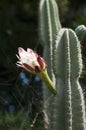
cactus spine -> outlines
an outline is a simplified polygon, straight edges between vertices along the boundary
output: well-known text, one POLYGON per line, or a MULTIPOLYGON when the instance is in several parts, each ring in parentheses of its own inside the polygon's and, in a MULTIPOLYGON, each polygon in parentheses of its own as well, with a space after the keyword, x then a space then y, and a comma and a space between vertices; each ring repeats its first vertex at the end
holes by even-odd
MULTIPOLYGON (((81 87, 78 81, 79 78, 82 71, 82 61, 80 43, 74 31, 70 29, 64 28, 61 29, 61 27, 58 14, 58 9, 55 1, 53 0, 41 0, 40 3, 40 9, 39 13, 40 19, 40 31, 42 42, 42 44, 44 48, 44 58, 45 58, 48 65, 48 71, 55 85, 57 90, 57 94, 56 96, 52 95, 51 94, 45 85, 43 85, 44 106, 45 111, 48 115, 50 124, 49 125, 48 130, 85 130, 85 110, 83 94, 81 87)), ((76 33, 79 34, 77 30, 76 29, 76 33)), ((82 39, 82 35, 78 35, 81 36, 82 39)))

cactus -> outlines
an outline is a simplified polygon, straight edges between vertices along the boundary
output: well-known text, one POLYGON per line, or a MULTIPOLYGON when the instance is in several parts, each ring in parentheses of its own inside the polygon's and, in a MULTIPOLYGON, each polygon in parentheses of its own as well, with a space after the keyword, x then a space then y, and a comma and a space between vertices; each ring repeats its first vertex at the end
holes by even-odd
MULTIPOLYGON (((56 34, 61 28, 60 20, 59 19, 58 8, 56 3, 55 0, 41 0, 40 3, 39 13, 39 17, 40 23, 39 21, 40 31, 40 36, 42 40, 42 42, 41 42, 44 48, 44 57, 47 63, 47 66, 48 72, 55 86, 56 82, 55 75, 53 72, 53 64, 51 63, 53 63, 52 59, 53 59, 52 55, 53 57, 53 52, 54 44, 53 44, 55 40, 54 40, 56 36, 56 34)), ((52 113, 53 113, 54 109, 53 108, 54 103, 52 106, 50 102, 52 101, 51 100, 53 101, 54 96, 51 96, 51 92, 50 94, 49 91, 45 85, 43 83, 43 92, 44 106, 44 110, 45 110, 47 114, 52 113), (51 111, 47 111, 48 106, 49 107, 53 109, 49 110, 51 111), (48 98, 49 96, 49 100, 48 98)), ((51 119, 49 116, 49 120, 51 123, 51 125, 48 125, 51 127, 52 126, 54 122, 52 120, 54 119, 53 114, 51 119)))
POLYGON ((56 2, 53 0, 42 0, 40 1, 39 16, 39 20, 40 32, 40 36, 42 40, 42 42, 41 42, 44 47, 45 45, 44 49, 45 53, 44 51, 44 58, 47 59, 47 63, 49 68, 48 67, 48 71, 50 74, 51 78, 53 78, 52 71, 52 54, 53 46, 54 46, 53 44, 56 34, 61 27, 60 20, 59 22, 58 10, 56 2), (48 59, 47 54, 47 52, 50 57, 48 59), (51 69, 51 73, 50 71, 51 69))
MULTIPOLYGON (((62 129, 59 128, 62 127, 58 125, 62 123, 60 121, 57 117, 57 125, 56 129, 63 130, 85 130, 85 111, 83 95, 81 87, 78 81, 80 75, 82 70, 82 60, 81 55, 80 44, 78 39, 74 31, 70 29, 61 29, 58 35, 57 34, 56 43, 56 48, 54 60, 57 61, 54 63, 55 65, 54 71, 58 73, 56 74, 57 80, 57 89, 58 91, 58 86, 59 84, 59 87, 62 86, 62 83, 60 86, 60 83, 58 84, 58 80, 62 81, 63 85, 63 96, 62 101, 64 98, 64 103, 63 101, 64 106, 64 110, 62 110, 62 112, 60 112, 58 111, 61 109, 62 105, 61 105, 59 110, 58 107, 56 108, 58 112, 59 113, 55 112, 58 114, 54 114, 58 117, 60 117, 62 113, 62 114, 64 121, 64 125, 62 129)), ((57 96, 60 95, 59 91, 57 96)), ((58 104, 58 102, 55 103, 58 104)), ((57 101, 59 100, 58 98, 57 101)), ((62 87, 60 88, 62 89, 62 87)), ((62 122, 63 124, 63 121, 62 122)))
MULTIPOLYGON (((44 106, 44 110, 48 116, 49 120, 49 123, 48 130, 85 130, 85 110, 83 93, 80 85, 78 80, 82 71, 82 61, 80 44, 79 40, 82 38, 78 39, 77 35, 79 34, 77 30, 76 29, 76 34, 72 29, 62 28, 61 27, 59 19, 58 10, 55 0, 41 0, 40 3, 39 18, 40 16, 40 35, 42 40, 42 44, 44 48, 44 58, 45 58, 48 65, 48 71, 53 82, 56 87, 57 91, 57 95, 51 95, 51 94, 45 85, 43 83, 43 92, 44 106)), ((81 38, 83 35, 80 34, 81 38)))
POLYGON ((79 25, 75 30, 76 33, 80 41, 82 41, 82 40, 86 34, 86 27, 83 25, 79 25))
POLYGON ((39 15, 39 19, 40 33, 41 38, 43 42, 42 41, 43 46, 44 44, 46 45, 53 44, 53 41, 55 37, 56 33, 61 27, 60 20, 59 22, 58 8, 56 3, 55 0, 41 0, 40 2, 39 15))

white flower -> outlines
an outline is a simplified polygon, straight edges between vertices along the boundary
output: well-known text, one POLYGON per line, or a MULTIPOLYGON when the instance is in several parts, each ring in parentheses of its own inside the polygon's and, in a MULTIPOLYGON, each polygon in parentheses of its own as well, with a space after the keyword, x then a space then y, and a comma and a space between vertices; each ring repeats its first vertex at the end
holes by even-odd
POLYGON ((32 50, 28 48, 26 52, 23 48, 19 47, 18 49, 18 53, 17 58, 20 60, 17 62, 17 66, 19 66, 23 68, 29 72, 33 74, 39 73, 40 72, 45 69, 47 65, 46 64, 43 58, 41 57, 36 53, 32 50))
POLYGON ((35 74, 39 77, 41 78, 39 79, 42 79, 53 93, 56 94, 56 90, 54 85, 52 81, 50 79, 47 72, 46 65, 47 67, 46 63, 42 57, 41 57, 36 53, 32 50, 28 48, 26 52, 23 48, 19 47, 18 50, 18 55, 16 55, 19 60, 17 63, 17 66, 24 68, 24 69, 33 74, 35 74))

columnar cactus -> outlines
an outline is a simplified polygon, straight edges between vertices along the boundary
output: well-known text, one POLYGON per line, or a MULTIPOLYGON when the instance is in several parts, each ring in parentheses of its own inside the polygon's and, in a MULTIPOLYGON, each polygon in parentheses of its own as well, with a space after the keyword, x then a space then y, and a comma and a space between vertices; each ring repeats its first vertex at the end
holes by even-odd
POLYGON ((53 78, 52 69, 52 54, 53 56, 52 52, 53 48, 53 44, 56 34, 61 27, 58 14, 58 10, 56 2, 53 0, 41 0, 40 2, 39 17, 40 34, 40 36, 42 40, 42 42, 41 42, 44 47, 45 45, 44 50, 45 51, 44 54, 45 59, 47 59, 48 68, 51 78, 53 78), (49 57, 46 56, 49 55, 49 57), (50 71, 51 69, 51 73, 50 71))
MULTIPOLYGON (((57 128, 60 130, 60 128, 59 124, 62 124, 59 121, 61 114, 62 113, 62 114, 64 121, 62 121, 62 123, 64 122, 64 125, 62 129, 67 130, 85 130, 85 111, 83 95, 81 87, 78 81, 80 75, 82 70, 82 60, 81 55, 80 44, 78 39, 74 31, 70 29, 61 29, 58 35, 57 34, 56 43, 56 50, 54 56, 55 56, 54 59, 56 62, 54 63, 55 68, 54 69, 56 73, 57 85, 57 91, 59 87, 62 86, 62 84, 63 83, 63 88, 62 87, 60 88, 63 89, 63 98, 61 99, 65 101, 62 101, 64 105, 64 109, 62 111, 60 110, 60 113, 58 107, 56 108, 58 112, 54 115, 57 115, 58 118, 57 123, 57 128), (59 84, 59 79, 61 81, 63 82, 59 84)), ((58 90, 57 100, 57 102, 60 94, 58 90)), ((62 103, 60 107, 59 105, 60 108, 62 107, 62 103)), ((58 102, 55 103, 58 104, 58 102)))
MULTIPOLYGON (((39 18, 40 22, 39 21, 40 25, 40 31, 42 42, 41 42, 44 47, 44 57, 47 63, 48 72, 55 86, 56 82, 55 75, 54 76, 53 70, 53 66, 52 62, 53 64, 52 58, 53 60, 53 52, 54 44, 53 44, 55 40, 54 40, 56 36, 56 33, 60 30, 61 26, 59 19, 58 12, 58 8, 56 3, 55 0, 41 0, 40 3, 39 17, 40 19, 39 18)), ((51 100, 48 101, 48 97, 53 100, 54 97, 51 97, 51 92, 50 94, 46 87, 47 86, 43 85, 43 95, 44 101, 47 101, 44 104, 44 109, 46 109, 47 113, 50 112, 48 113, 53 113, 54 109, 53 105, 50 104, 51 100), (49 112, 47 109, 48 107, 52 108, 49 112)), ((51 126, 53 125, 53 120, 54 118, 52 114, 52 117, 49 117, 49 120, 52 120, 50 121, 51 123, 50 127, 51 126)))
MULTIPOLYGON (((57 94, 55 95, 51 95, 51 94, 45 85, 43 85, 44 108, 45 111, 48 116, 49 120, 49 123, 48 130, 85 130, 85 110, 83 94, 81 87, 78 80, 82 71, 82 62, 81 51, 80 42, 77 36, 79 34, 76 29, 76 34, 72 29, 62 28, 61 30, 61 27, 59 19, 57 6, 55 1, 53 0, 41 0, 40 3, 40 12, 39 10, 40 16, 40 31, 42 42, 42 44, 44 48, 44 58, 45 58, 48 65, 48 71, 55 85, 57 90, 57 94)), ((80 33, 79 37, 82 36, 80 33)))
MULTIPOLYGON (((53 60, 53 52, 54 44, 53 44, 55 40, 54 40, 56 36, 56 33, 61 29, 61 25, 59 20, 58 9, 57 5, 55 1, 56 0, 42 0, 40 1, 39 16, 39 22, 40 30, 41 44, 43 45, 44 49, 44 57, 46 61, 48 68, 47 66, 48 72, 55 86, 56 82, 55 75, 53 72, 53 66, 52 62, 53 64, 52 58, 53 60)), ((43 83, 43 95, 44 101, 46 101, 44 104, 44 109, 48 110, 47 109, 48 107, 53 108, 49 111, 46 112, 53 113, 54 109, 50 102, 52 101, 50 99, 49 102, 48 100, 48 97, 53 100, 54 97, 51 98, 51 93, 49 93, 49 91, 45 85, 43 83), (47 104, 47 100, 48 102, 48 103, 47 104)), ((50 118, 48 119, 52 121, 50 121, 51 123, 51 127, 53 123, 52 119, 53 120, 54 119, 53 116, 50 118)))
POLYGON ((86 34, 86 27, 83 25, 79 25, 75 30, 76 33, 80 41, 82 41, 82 40, 86 34))

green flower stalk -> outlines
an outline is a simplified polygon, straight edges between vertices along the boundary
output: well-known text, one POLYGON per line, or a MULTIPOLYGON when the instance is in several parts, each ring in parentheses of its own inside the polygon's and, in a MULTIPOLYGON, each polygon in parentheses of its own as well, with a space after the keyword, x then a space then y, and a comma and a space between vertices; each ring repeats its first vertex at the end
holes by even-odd
POLYGON ((17 66, 24 68, 24 69, 33 74, 35 74, 41 79, 45 82, 48 87, 52 92, 52 93, 56 94, 56 91, 54 86, 52 82, 49 77, 46 69, 47 65, 45 61, 45 60, 32 50, 28 48, 26 52, 23 48, 19 47, 18 50, 18 54, 20 55, 17 55, 17 58, 20 60, 17 62, 17 66))
POLYGON ((37 76, 41 78, 39 79, 42 79, 46 84, 51 91, 55 94, 56 94, 56 90, 53 83, 49 77, 46 69, 45 69, 39 73, 37 73, 37 76))

